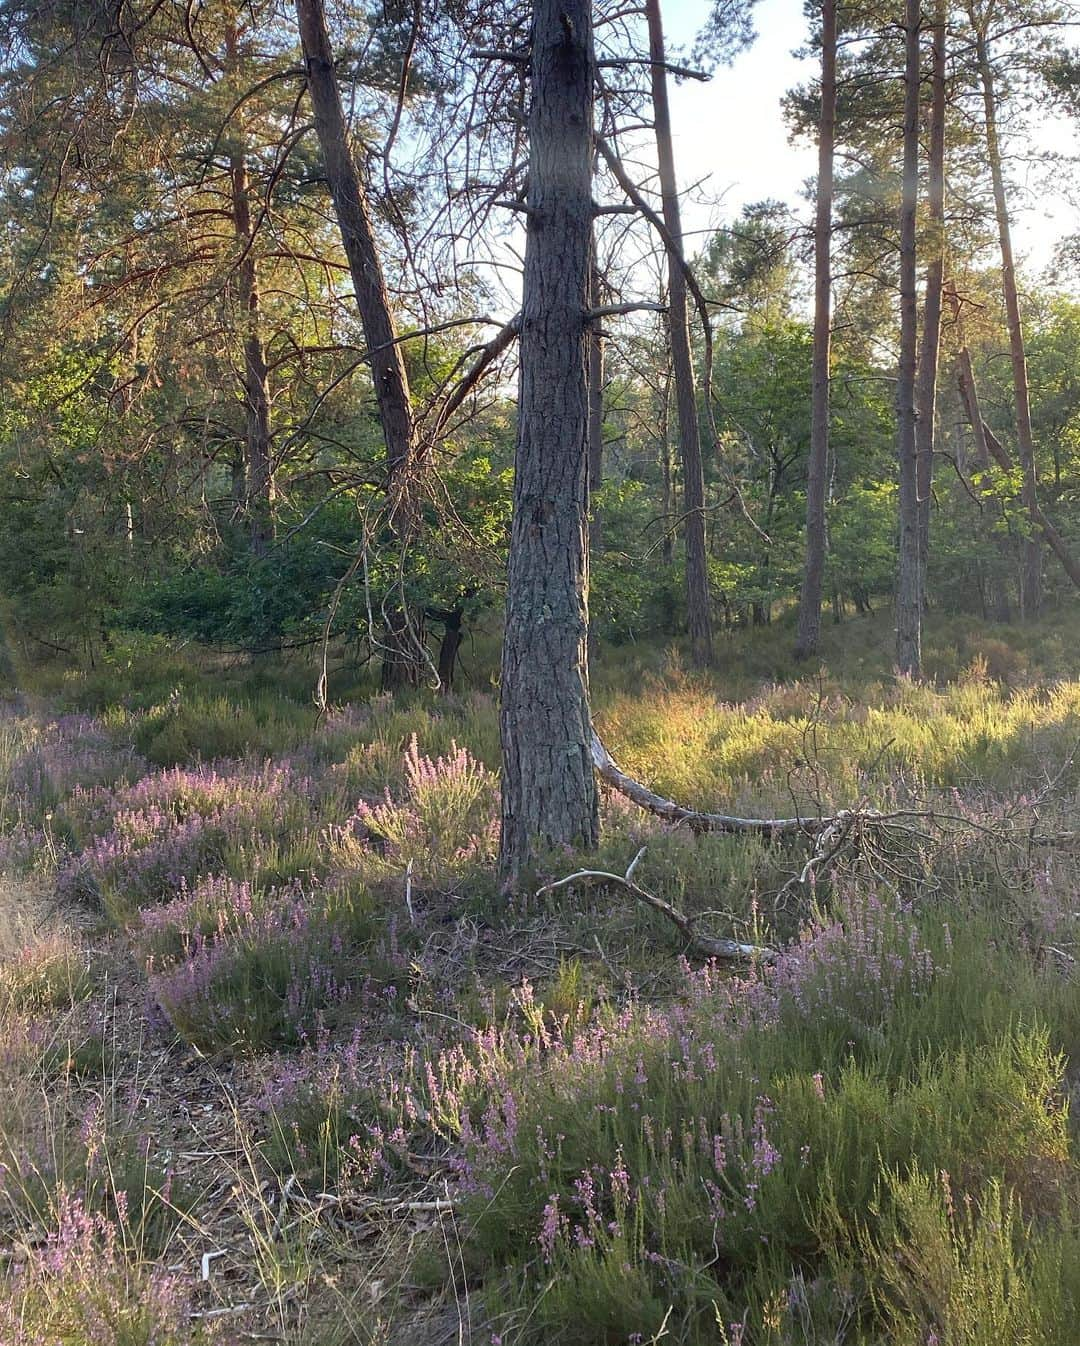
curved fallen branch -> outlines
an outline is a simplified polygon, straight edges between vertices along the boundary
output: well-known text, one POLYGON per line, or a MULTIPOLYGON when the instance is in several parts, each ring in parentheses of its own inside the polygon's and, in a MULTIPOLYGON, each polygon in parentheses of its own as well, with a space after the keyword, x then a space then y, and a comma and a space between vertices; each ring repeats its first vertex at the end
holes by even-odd
POLYGON ((623 875, 597 870, 581 870, 543 886, 537 890, 536 897, 577 884, 606 884, 621 887, 646 905, 662 914, 677 927, 684 937, 691 952, 700 957, 730 961, 772 960, 776 955, 774 949, 699 934, 691 918, 663 899, 649 892, 633 881, 632 875, 647 849, 643 846, 638 852, 623 875))
POLYGON ((689 809, 659 795, 624 772, 615 762, 594 729, 591 744, 593 763, 598 775, 616 790, 645 810, 669 822, 686 823, 693 831, 706 832, 748 833, 769 836, 798 833, 814 836, 821 834, 851 815, 851 810, 830 817, 810 818, 746 818, 689 809))

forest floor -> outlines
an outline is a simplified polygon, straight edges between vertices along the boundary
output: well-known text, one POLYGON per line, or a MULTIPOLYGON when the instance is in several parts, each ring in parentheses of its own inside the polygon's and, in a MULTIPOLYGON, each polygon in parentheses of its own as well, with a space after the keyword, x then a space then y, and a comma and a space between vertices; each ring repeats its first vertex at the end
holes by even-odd
POLYGON ((927 642, 933 681, 915 686, 888 673, 885 617, 829 631, 823 670, 794 678, 784 630, 734 637, 715 676, 689 676, 672 651, 601 652, 596 680, 596 723, 623 767, 662 793, 703 810, 816 819, 841 808, 869 808, 811 872, 812 838, 703 834, 664 824, 605 791, 600 855, 546 857, 526 891, 509 901, 496 888, 498 725, 491 689, 399 700, 342 690, 337 710, 318 718, 305 665, 244 665, 130 646, 92 672, 30 665, 12 650, 0 714, 0 1341, 13 1346, 170 1346, 216 1340, 340 1346, 350 1343, 908 1343, 1073 1342, 1080 1303, 1080 1175, 1070 1103, 1080 1059, 1079 619, 1070 612, 1023 631, 944 621, 927 642), (621 874, 644 847, 634 880, 690 917, 700 931, 780 953, 732 965, 695 959, 676 927, 614 882, 536 891, 583 865, 621 874))

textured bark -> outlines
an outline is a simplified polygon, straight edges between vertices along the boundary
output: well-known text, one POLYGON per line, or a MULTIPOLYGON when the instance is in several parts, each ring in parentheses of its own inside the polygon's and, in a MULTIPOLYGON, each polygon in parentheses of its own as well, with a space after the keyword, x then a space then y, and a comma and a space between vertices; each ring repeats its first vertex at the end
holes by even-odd
POLYGON ((365 185, 357 169, 349 141, 322 0, 297 0, 296 7, 308 85, 317 134, 362 324, 387 455, 388 490, 401 504, 415 449, 415 431, 408 381, 372 224, 365 185))
POLYGON ((1017 442, 1022 478, 1021 499, 1028 517, 1031 534, 1022 543, 1021 581, 1021 616, 1035 616, 1042 602, 1041 552, 1038 540, 1038 491, 1031 418, 1025 343, 1016 280, 1010 222, 996 115, 996 96, 989 47, 985 30, 976 28, 976 56, 982 86, 987 157, 991 175, 1002 265, 1002 282, 1008 328, 1014 389, 1017 442))
POLYGON ((663 385, 659 408, 660 417, 658 431, 663 479, 663 540, 661 548, 661 556, 665 566, 670 567, 673 562, 673 536, 672 521, 675 511, 675 489, 671 445, 669 430, 669 411, 671 384, 670 368, 663 375, 663 385))
POLYGON ((944 168, 946 100, 946 8, 944 0, 935 0, 932 39, 930 134, 928 162, 928 263, 926 272, 922 346, 920 357, 917 394, 918 414, 916 432, 919 511, 919 561, 922 603, 925 608, 930 546, 930 525, 936 433, 937 395, 945 256, 945 181, 944 168))
POLYGON ((712 660, 712 639, 704 509, 704 479, 690 335, 686 278, 681 264, 682 236, 679 200, 674 165, 662 20, 659 0, 646 0, 645 7, 649 31, 651 84, 664 226, 675 251, 668 251, 669 329, 683 474, 688 620, 693 662, 704 666, 712 660))
POLYGON ((815 286, 812 373, 811 429, 808 467, 805 566, 798 616, 796 658, 807 658, 817 653, 820 636, 822 595, 826 549, 826 501, 829 449, 831 322, 831 254, 836 98, 836 67, 837 33, 836 0, 822 0, 822 66, 818 169, 814 239, 815 263, 815 286))
POLYGON ((900 343, 896 398, 899 495, 898 562, 896 593, 896 661, 899 672, 915 677, 921 676, 921 578, 919 566, 919 524, 915 400, 917 320, 916 287, 916 219, 918 184, 920 52, 919 29, 921 14, 919 0, 905 0, 905 93, 903 119, 903 172, 900 217, 900 343))
POLYGON ((598 839, 597 793, 592 764, 587 668, 588 340, 587 316, 591 251, 594 63, 590 0, 536 0, 533 9, 530 74, 528 211, 521 326, 517 440, 500 708, 503 765, 500 876, 512 888, 542 847, 557 846, 592 847, 598 839))
MULTIPOLYGON (((594 322, 589 331, 589 425, 588 480, 590 504, 589 545, 591 554, 596 554, 600 548, 602 537, 602 526, 595 504, 595 497, 603 481, 603 438, 604 416, 605 338, 601 327, 594 322)), ((594 257, 590 273, 590 308, 596 308, 601 304, 602 285, 594 257)))
MULTIPOLYGON (((242 108, 238 110, 229 162, 232 220, 239 256, 236 271, 238 301, 244 327, 244 364, 243 381, 245 418, 244 503, 254 552, 263 553, 274 535, 276 492, 273 468, 269 376, 262 334, 261 303, 251 215, 249 174, 244 139, 242 108)), ((226 68, 234 73, 238 65, 238 31, 233 19, 226 24, 226 68)))

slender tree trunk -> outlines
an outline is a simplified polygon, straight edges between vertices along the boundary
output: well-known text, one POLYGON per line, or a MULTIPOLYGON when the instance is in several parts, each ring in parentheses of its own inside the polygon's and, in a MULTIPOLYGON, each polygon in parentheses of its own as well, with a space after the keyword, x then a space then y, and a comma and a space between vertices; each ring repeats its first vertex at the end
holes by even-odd
MULTIPOLYGON (((314 121, 360 315, 387 457, 386 489, 392 530, 399 545, 405 546, 414 523, 414 477, 417 453, 416 432, 407 374, 371 219, 366 190, 352 153, 334 65, 323 0, 296 0, 296 9, 314 121)), ((384 638, 383 689, 420 681, 423 665, 418 656, 413 625, 405 613, 389 609, 384 638)))
POLYGON ((440 613, 439 617, 443 623, 443 635, 440 642, 438 660, 438 673, 441 691, 448 692, 453 690, 458 653, 464 638, 462 609, 458 607, 440 613))
MULTIPOLYGON (((960 398, 972 432, 975 449, 975 461, 982 477, 983 509, 996 508, 999 503, 988 479, 991 464, 989 449, 970 354, 965 344, 957 352, 956 374, 960 398)), ((989 615, 994 621, 1010 621, 1008 594, 999 574, 993 570, 985 575, 984 604, 989 615)))
POLYGON ((1024 335, 1020 311, 1011 236, 1011 227, 996 118, 996 97, 989 48, 985 30, 976 25, 976 57, 982 84, 987 154, 991 175, 1002 264, 1002 284, 1006 310, 1014 388, 1017 440, 1022 478, 1021 499, 1027 514, 1030 533, 1022 542, 1021 583, 1021 615, 1026 617, 1038 614, 1042 599, 1041 551, 1038 540, 1038 496, 1024 335))
MULTIPOLYGON (((964 338, 961 304, 955 286, 950 282, 946 290, 958 340, 956 360, 956 373, 960 402, 972 431, 976 465, 981 475, 983 504, 984 509, 1000 508, 1000 503, 989 480, 991 460, 971 357, 964 338)), ((984 609, 994 621, 1008 622, 1011 618, 1008 589, 997 566, 985 571, 984 596, 984 609)), ((1003 568, 1012 569, 1011 558, 1003 558, 1003 568)), ((1003 552, 1005 547, 999 544, 997 551, 1003 552)))
POLYGON ((544 846, 594 847, 599 832, 597 795, 592 760, 587 665, 588 592, 588 311, 592 216, 593 104, 594 60, 590 0, 534 0, 530 59, 529 174, 514 490, 501 686, 502 820, 499 868, 503 884, 512 887, 544 846))
POLYGON ((296 9, 315 124, 364 332, 385 445, 391 491, 402 492, 412 465, 415 433, 408 380, 371 219, 366 190, 352 153, 333 60, 322 0, 297 0, 296 9))
MULTIPOLYGON (((238 123, 229 157, 232 221, 239 254, 236 270, 238 299, 244 330, 244 369, 243 378, 245 421, 244 497, 253 550, 260 555, 274 537, 276 489, 273 470, 269 378, 261 327, 261 308, 250 204, 250 186, 241 110, 237 113, 238 123)), ((226 69, 235 74, 238 64, 238 35, 235 19, 230 19, 226 28, 226 69)))
MULTIPOLYGON (((982 418, 973 368, 968 350, 962 347, 958 360, 958 372, 962 399, 976 440, 977 452, 988 462, 991 457, 1003 471, 1012 473, 1013 467, 1012 459, 1001 442, 982 418)), ((1040 535, 1057 557, 1074 586, 1080 589, 1080 565, 1069 550, 1064 538, 1044 512, 1040 503, 1035 502, 1033 522, 1040 535)))
POLYGON ((930 547, 930 526, 936 434, 937 395, 945 256, 945 174, 946 58, 947 20, 944 0, 935 0, 932 42, 931 107, 928 167, 928 193, 929 259, 926 273, 922 349, 920 355, 917 395, 918 411, 916 431, 919 514, 919 563, 922 603, 926 606, 930 547))
POLYGON ((896 593, 896 656, 899 672, 914 677, 921 676, 921 578, 919 566, 919 524, 915 397, 917 321, 916 282, 916 219, 918 184, 920 54, 919 29, 921 12, 919 0, 905 0, 905 92, 903 122, 903 173, 900 219, 900 345, 896 397, 899 494, 898 565, 896 593))
POLYGON ((664 375, 662 398, 660 402, 659 441, 662 459, 664 532, 661 554, 665 566, 670 568, 673 562, 673 542, 672 521, 676 508, 671 445, 669 429, 669 411, 671 378, 669 369, 664 375))
MULTIPOLYGON (((670 340, 683 471, 688 619, 693 661, 704 666, 712 661, 712 638, 704 508, 704 478, 690 336, 686 280, 678 255, 668 255, 668 271, 670 340)), ((660 0, 645 0, 650 46, 650 68, 663 217, 668 236, 681 255, 682 245, 681 217, 674 164, 660 0)))
POLYGON ((805 569, 799 607, 796 658, 809 658, 817 652, 820 636, 822 595, 826 550, 826 496, 829 459, 830 358, 831 350, 831 253, 836 97, 836 67, 837 33, 836 0, 822 0, 822 66, 818 172, 814 241, 815 259, 815 297, 812 364, 811 434, 808 467, 805 569))
MULTIPOLYGON (((590 504, 589 544, 591 555, 599 554, 602 537, 602 526, 595 500, 603 479, 603 452, 605 353, 605 338, 601 328, 594 323, 589 330, 589 432, 588 477, 590 504)), ((590 272, 590 307, 600 306, 602 288, 600 274, 594 257, 590 272)))

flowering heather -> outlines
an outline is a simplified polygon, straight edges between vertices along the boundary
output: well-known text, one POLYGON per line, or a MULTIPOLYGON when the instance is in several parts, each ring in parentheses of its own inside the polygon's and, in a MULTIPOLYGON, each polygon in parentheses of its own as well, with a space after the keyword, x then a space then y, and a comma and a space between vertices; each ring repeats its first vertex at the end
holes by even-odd
POLYGON ((8 1346, 51 1346, 60 1342, 74 1346, 178 1346, 211 1341, 211 1337, 191 1322, 192 1291, 182 1278, 170 1272, 133 1263, 125 1252, 123 1232, 116 1222, 88 1211, 79 1199, 60 1188, 56 1198, 52 1226, 44 1245, 27 1247, 0 1280, 0 1339, 8 1346))
POLYGON ((220 870, 229 854, 239 852, 260 838, 269 841, 302 825, 308 815, 309 781, 296 777, 288 766, 268 764, 261 768, 220 769, 210 766, 187 770, 178 768, 145 776, 132 786, 113 791, 75 792, 68 806, 72 815, 81 818, 92 831, 104 826, 83 850, 71 856, 62 867, 58 883, 61 894, 96 891, 116 900, 123 909, 161 901, 209 871, 220 870))
POLYGON ((305 890, 298 884, 254 894, 249 884, 222 877, 205 879, 166 907, 143 913, 141 941, 149 951, 149 995, 182 1035, 205 1046, 264 1047, 313 1039, 323 1024, 337 1020, 364 984, 355 929, 325 909, 325 894, 305 890))
POLYGON ((414 733, 405 756, 405 796, 396 802, 388 789, 382 802, 373 806, 361 801, 354 816, 339 835, 339 845, 347 851, 350 840, 357 835, 370 835, 382 843, 398 865, 404 866, 411 860, 418 875, 434 880, 461 864, 492 861, 497 844, 498 810, 497 778, 464 749, 453 742, 448 755, 431 758, 419 752, 417 737, 414 733))
POLYGON ((713 1155, 721 1132, 742 1183, 735 1200, 754 1206, 756 1186, 776 1168, 779 1156, 769 1136, 767 1099, 749 1099, 745 1124, 710 1093, 720 1076, 720 1058, 750 1034, 772 1033, 805 1017, 846 1026, 886 1019, 901 995, 920 997, 931 984, 935 965, 914 924, 901 908, 874 899, 847 902, 836 917, 809 922, 797 944, 773 965, 761 964, 739 977, 713 965, 686 975, 686 993, 680 1002, 666 1007, 628 1003, 617 1011, 606 1007, 585 1021, 550 1016, 526 982, 515 991, 508 1020, 428 1058, 413 1051, 383 1067, 362 1058, 355 1045, 336 1051, 327 1044, 292 1064, 268 1087, 267 1106, 287 1121, 292 1111, 307 1115, 328 1097, 338 1101, 348 1142, 348 1116, 354 1116, 354 1133, 369 1141, 374 1125, 390 1149, 418 1129, 452 1146, 448 1162, 462 1191, 490 1197, 508 1171, 528 1153, 542 1181, 590 1146, 589 1136, 606 1132, 608 1111, 627 1108, 643 1126, 655 1097, 678 1098, 691 1119, 701 1110, 703 1090, 715 1118, 693 1122, 694 1136, 713 1155), (565 1113, 578 1131, 572 1145, 553 1117, 565 1113), (366 1103, 350 1109, 349 1097, 366 1103))
POLYGON ((183 877, 178 884, 176 896, 170 901, 140 910, 135 929, 136 941, 144 956, 157 965, 189 955, 197 944, 274 933, 297 925, 297 914, 303 903, 303 895, 298 881, 281 888, 259 889, 248 879, 241 880, 226 874, 205 874, 190 882, 183 877))
POLYGON ((146 766, 130 748, 120 744, 99 720, 83 715, 66 715, 44 720, 13 716, 6 719, 8 743, 0 770, 0 796, 6 795, 9 818, 16 804, 19 816, 39 822, 46 811, 75 791, 110 786, 121 781, 135 779, 146 766))

